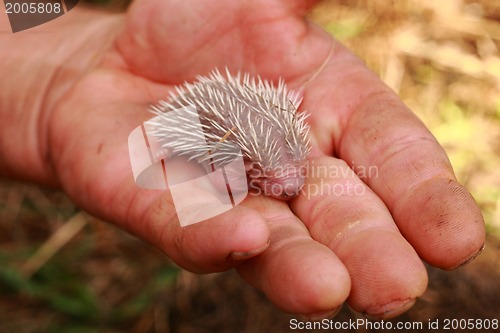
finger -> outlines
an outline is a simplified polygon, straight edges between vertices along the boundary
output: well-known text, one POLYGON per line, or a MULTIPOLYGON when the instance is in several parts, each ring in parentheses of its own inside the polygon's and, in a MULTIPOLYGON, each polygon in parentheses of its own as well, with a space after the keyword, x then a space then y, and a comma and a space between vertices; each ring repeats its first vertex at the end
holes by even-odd
POLYGON ((337 45, 331 60, 325 69, 309 87, 304 103, 305 109, 314 110, 310 118, 318 145, 325 154, 335 154, 346 161, 355 169, 377 169, 377 174, 362 176, 363 180, 381 197, 391 212, 401 232, 414 247, 422 258, 431 264, 448 269, 456 267, 474 257, 483 246, 485 234, 484 225, 480 211, 470 194, 456 180, 446 154, 432 135, 419 120, 375 75, 368 71, 364 65, 341 46, 337 45))
POLYGON ((352 287, 348 302, 354 310, 379 318, 386 318, 398 315, 413 305, 417 297, 421 296, 425 290, 427 282, 426 270, 412 247, 400 234, 389 212, 383 203, 354 173, 344 161, 328 157, 323 157, 309 160, 307 181, 301 194, 291 205, 293 211, 306 225, 314 239, 327 246, 337 255, 347 268, 351 277, 352 287))
POLYGON ((292 214, 288 206, 284 202, 262 197, 253 197, 244 204, 260 211, 269 222, 271 233, 269 248, 261 254, 243 263, 237 269, 241 276, 252 285, 260 289, 282 310, 290 313, 299 314, 315 319, 328 316, 335 313, 349 295, 350 285, 349 275, 344 266, 334 254, 325 246, 311 239, 307 230, 298 218, 292 214))
POLYGON ((168 191, 142 189, 134 182, 127 148, 128 134, 150 116, 143 100, 149 98, 149 94, 155 94, 157 87, 140 80, 142 88, 136 88, 137 82, 127 76, 123 77, 108 71, 100 71, 82 80, 53 113, 50 132, 51 161, 64 189, 80 207, 103 219, 114 223, 159 248, 183 267, 197 272, 220 271, 237 265, 240 261, 258 254, 266 248, 269 240, 269 230, 265 220, 257 211, 239 206, 221 215, 187 227, 181 227, 177 217, 176 208, 168 191), (91 101, 84 92, 89 89, 100 92, 91 101), (150 93, 137 94, 139 89, 150 93))
POLYGON ((184 227, 180 226, 171 197, 167 194, 161 194, 150 203, 143 203, 141 198, 137 203, 133 202, 132 207, 129 211, 132 217, 127 219, 121 226, 156 246, 182 267, 196 273, 207 273, 227 270, 238 265, 243 261, 253 257, 265 251, 269 244, 270 231, 265 218, 258 212, 240 205, 215 217, 184 227), (135 207, 137 207, 137 215, 142 219, 134 218, 135 207), (145 213, 141 207, 147 207, 145 213))

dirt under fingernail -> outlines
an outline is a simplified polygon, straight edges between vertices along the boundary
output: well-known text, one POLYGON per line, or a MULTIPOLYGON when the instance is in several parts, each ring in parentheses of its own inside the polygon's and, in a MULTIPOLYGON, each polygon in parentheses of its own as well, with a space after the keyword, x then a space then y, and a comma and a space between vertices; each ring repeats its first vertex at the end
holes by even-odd
POLYGON ((411 308, 416 302, 416 298, 412 299, 408 299, 403 301, 398 301, 392 302, 384 306, 380 307, 376 310, 372 312, 369 310, 363 313, 364 316, 369 319, 378 320, 387 319, 395 317, 405 312, 411 308))

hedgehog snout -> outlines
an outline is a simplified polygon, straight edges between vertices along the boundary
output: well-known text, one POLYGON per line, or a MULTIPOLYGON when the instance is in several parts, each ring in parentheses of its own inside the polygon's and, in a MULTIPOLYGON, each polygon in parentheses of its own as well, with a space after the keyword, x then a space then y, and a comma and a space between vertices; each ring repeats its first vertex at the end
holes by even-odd
POLYGON ((304 163, 291 163, 271 168, 269 167, 261 167, 261 165, 256 163, 247 163, 247 172, 249 180, 249 186, 257 192, 280 200, 290 200, 298 196, 305 182, 306 174, 306 169, 304 163))
POLYGON ((279 163, 253 162, 249 157, 246 162, 245 166, 250 183, 250 187, 260 193, 278 199, 287 201, 299 196, 301 190, 304 185, 307 172, 307 164, 305 160, 299 160, 295 158, 295 155, 291 149, 289 154, 283 154, 278 161, 279 163))

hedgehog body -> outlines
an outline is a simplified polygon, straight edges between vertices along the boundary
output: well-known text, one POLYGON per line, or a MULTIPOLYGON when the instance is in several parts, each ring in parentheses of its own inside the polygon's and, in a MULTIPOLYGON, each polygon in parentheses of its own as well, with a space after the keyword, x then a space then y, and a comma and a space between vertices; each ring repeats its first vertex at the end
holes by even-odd
POLYGON ((310 150, 308 135, 309 128, 305 121, 307 114, 297 113, 297 109, 301 101, 298 95, 288 91, 283 80, 279 81, 277 87, 259 77, 253 78, 246 74, 233 76, 228 71, 225 76, 216 70, 208 76, 199 76, 195 83, 187 83, 177 89, 168 102, 162 101, 151 110, 159 115, 159 120, 154 123, 149 134, 156 137, 163 148, 169 149, 173 154, 186 156, 191 160, 210 163, 219 168, 232 161, 238 154, 243 154, 245 165, 251 188, 260 188, 266 195, 286 200, 296 196, 304 183, 304 173, 305 163, 310 150), (183 117, 167 117, 168 111, 183 109, 199 118, 199 124, 194 124, 183 117), (200 140, 207 143, 200 145, 200 140))

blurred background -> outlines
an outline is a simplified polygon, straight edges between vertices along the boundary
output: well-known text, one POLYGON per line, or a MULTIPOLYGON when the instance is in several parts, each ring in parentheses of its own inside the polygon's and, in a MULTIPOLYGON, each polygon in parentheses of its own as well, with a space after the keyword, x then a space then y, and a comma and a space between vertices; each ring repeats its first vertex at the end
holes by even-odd
MULTIPOLYGON (((259 292, 244 284, 234 272, 198 276, 179 269, 156 250, 110 225, 81 212, 63 193, 0 178, 0 332, 288 332, 290 316, 279 311, 259 292)), ((450 273, 428 267, 430 276, 429 289, 411 310, 392 321, 420 321, 471 318, 500 319, 500 190, 500 2, 496 0, 399 0, 329 0, 319 2, 308 16, 353 50, 380 76, 427 125, 447 151, 458 178, 472 193, 482 210, 487 225, 488 239, 485 251, 471 264, 450 273)), ((112 10, 124 10, 128 4, 126 0, 104 1, 90 1, 112 10)), ((364 318, 345 306, 335 321, 364 318)))

